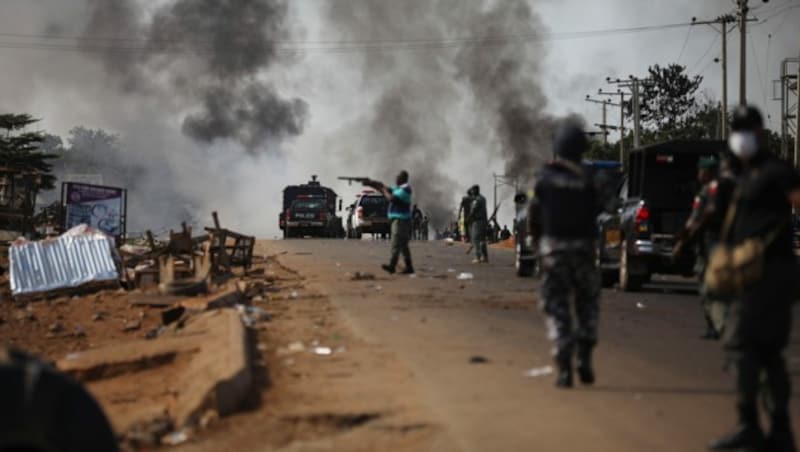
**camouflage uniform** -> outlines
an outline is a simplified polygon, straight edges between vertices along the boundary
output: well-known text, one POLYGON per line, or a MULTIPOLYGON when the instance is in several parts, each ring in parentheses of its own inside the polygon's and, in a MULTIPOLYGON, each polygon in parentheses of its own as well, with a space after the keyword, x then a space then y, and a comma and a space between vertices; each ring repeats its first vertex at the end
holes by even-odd
POLYGON ((572 363, 577 351, 578 371, 581 381, 587 385, 595 382, 591 362, 592 351, 597 341, 599 302, 601 280, 595 257, 596 217, 600 210, 600 203, 591 177, 577 161, 560 160, 547 165, 539 176, 529 214, 529 227, 532 235, 538 239, 538 248, 542 272, 542 283, 540 287, 540 307, 547 316, 548 338, 555 342, 553 354, 560 371, 556 384, 561 387, 572 387, 572 363), (578 325, 573 325, 571 300, 572 296, 578 325))
POLYGON ((576 343, 581 347, 593 347, 597 341, 600 289, 601 285, 600 274, 595 264, 595 250, 592 242, 583 240, 567 241, 560 241, 543 239, 540 243, 540 254, 543 276, 540 291, 540 307, 547 316, 548 337, 555 342, 554 356, 572 356, 576 343), (577 328, 573 328, 570 302, 569 297, 574 293, 575 300, 575 311, 577 322, 577 328))
MULTIPOLYGON (((712 338, 717 337, 722 332, 727 311, 727 303, 716 299, 707 289, 705 282, 705 273, 709 254, 719 240, 719 229, 705 227, 695 247, 696 256, 695 271, 698 276, 700 284, 701 305, 703 309, 708 331, 706 337, 712 338)), ((703 216, 712 209, 715 204, 715 200, 719 183, 716 179, 704 185, 695 197, 693 209, 687 224, 696 224, 703 221, 703 216)), ((721 212, 724 216, 724 207, 721 212)))

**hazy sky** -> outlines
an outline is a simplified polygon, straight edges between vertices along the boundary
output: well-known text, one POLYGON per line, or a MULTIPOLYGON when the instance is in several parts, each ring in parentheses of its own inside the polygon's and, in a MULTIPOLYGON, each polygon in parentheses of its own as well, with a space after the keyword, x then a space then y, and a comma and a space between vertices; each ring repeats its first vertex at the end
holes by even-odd
MULTIPOLYGON (((350 199, 356 188, 332 183, 339 174, 367 175, 380 170, 376 161, 355 158, 341 150, 347 140, 357 138, 368 110, 376 99, 369 73, 361 66, 363 56, 352 53, 311 53, 286 57, 259 75, 286 96, 299 97, 307 102, 311 113, 301 136, 269 144, 267 152, 251 154, 232 143, 220 142, 211 146, 195 144, 181 134, 181 123, 187 107, 170 98, 127 93, 109 78, 108 69, 90 55, 77 51, 7 48, 21 39, 7 34, 30 34, 79 35, 85 26, 89 0, 2 0, 0 8, 0 62, 0 111, 29 112, 42 119, 42 128, 63 135, 76 124, 118 132, 126 146, 172 171, 175 186, 192 193, 203 211, 217 209, 236 226, 263 236, 275 235, 280 191, 285 184, 301 182, 315 172, 350 199)), ((718 34, 706 25, 657 31, 578 39, 548 41, 531 57, 541 59, 542 74, 537 74, 548 98, 547 110, 556 115, 579 112, 591 123, 600 122, 600 106, 584 102, 584 96, 609 87, 604 78, 645 74, 648 65, 678 62, 705 78, 702 89, 715 99, 720 99, 721 69, 713 60, 721 54, 718 34)), ((693 17, 709 19, 734 10, 733 0, 531 0, 548 33, 609 29, 688 22, 693 17)), ((779 130, 778 103, 772 100, 772 80, 778 77, 780 59, 800 54, 800 0, 773 0, 766 4, 752 0, 753 15, 766 22, 751 25, 748 40, 748 100, 770 112, 769 126, 779 130)), ((450 151, 440 163, 458 184, 453 203, 471 183, 481 183, 485 193, 491 193, 491 173, 503 171, 504 164, 494 152, 477 153, 475 149, 492 141, 479 135, 469 101, 454 104, 445 124, 452 129, 450 151)), ((329 4, 348 0, 290 0, 292 40, 340 40, 346 33, 323 12, 329 4)), ((738 31, 729 35, 729 104, 734 105, 738 98, 738 31)), ((400 66, 411 85, 407 96, 414 97, 414 67, 400 66)), ((512 207, 507 203, 501 213, 501 221, 509 224, 512 207)), ((170 0, 143 2, 152 9, 170 0)), ((459 30, 458 36, 471 36, 474 30, 459 30)), ((619 112, 612 109, 610 119, 616 123, 619 112)), ((454 52, 458 49, 436 49, 429 52, 454 52)), ((397 39, 426 37, 402 35, 397 39)))

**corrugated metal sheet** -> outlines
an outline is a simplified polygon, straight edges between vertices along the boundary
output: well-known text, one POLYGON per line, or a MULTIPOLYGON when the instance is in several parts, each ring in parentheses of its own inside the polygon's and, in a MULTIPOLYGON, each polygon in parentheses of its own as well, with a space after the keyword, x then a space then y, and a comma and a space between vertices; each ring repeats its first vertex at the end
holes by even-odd
POLYGON ((114 239, 85 227, 78 226, 54 240, 14 243, 9 250, 12 295, 18 295, 43 292, 61 288, 76 287, 89 282, 117 280, 119 275, 114 257, 114 239))

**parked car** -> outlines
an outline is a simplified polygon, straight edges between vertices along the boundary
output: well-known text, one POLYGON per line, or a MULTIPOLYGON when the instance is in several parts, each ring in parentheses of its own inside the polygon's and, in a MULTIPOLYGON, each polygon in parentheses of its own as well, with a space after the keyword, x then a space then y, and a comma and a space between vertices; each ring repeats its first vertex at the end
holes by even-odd
POLYGON ((608 275, 614 275, 610 270, 615 268, 620 288, 626 291, 635 291, 650 280, 653 274, 674 274, 693 277, 695 256, 689 251, 677 259, 673 259, 672 252, 677 235, 683 228, 690 214, 694 197, 699 187, 696 176, 698 160, 702 157, 717 155, 725 149, 725 143, 721 141, 698 140, 694 141, 672 141, 632 150, 628 156, 625 180, 620 189, 620 208, 616 214, 604 217, 600 223, 601 250, 604 256, 603 267, 608 275))
POLYGON ((366 190, 358 195, 354 204, 350 206, 347 222, 347 238, 360 239, 363 234, 375 234, 385 239, 389 236, 391 227, 388 217, 388 200, 381 194, 371 190, 366 190))

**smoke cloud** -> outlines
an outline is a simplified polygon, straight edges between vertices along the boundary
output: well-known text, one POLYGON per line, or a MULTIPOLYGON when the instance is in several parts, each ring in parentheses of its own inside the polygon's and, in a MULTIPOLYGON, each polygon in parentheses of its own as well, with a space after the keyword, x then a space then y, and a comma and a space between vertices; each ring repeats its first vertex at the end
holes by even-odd
POLYGON ((90 0, 91 15, 84 34, 83 46, 91 55, 100 56, 109 73, 117 78, 121 88, 133 94, 153 94, 170 96, 178 105, 192 110, 183 121, 182 130, 187 136, 201 142, 210 143, 220 139, 233 139, 252 151, 265 144, 301 134, 309 107, 303 99, 283 99, 269 83, 259 79, 261 73, 280 60, 275 45, 289 35, 286 20, 288 7, 284 0, 178 0, 148 12, 145 5, 131 0, 90 0), (131 36, 114 41, 116 45, 105 51, 97 52, 97 38, 106 36, 131 36))
MULTIPOLYGON (((456 200, 474 181, 469 178, 476 176, 484 180, 488 174, 466 175, 455 170, 454 159, 472 160, 485 168, 502 159, 507 176, 527 177, 549 156, 553 130, 559 119, 546 113, 547 100, 538 81, 545 52, 540 42, 467 43, 449 48, 433 48, 418 45, 400 50, 375 47, 364 50, 362 68, 371 95, 378 99, 364 114, 358 129, 359 141, 354 144, 356 154, 380 163, 386 168, 406 168, 410 171, 419 203, 430 212, 433 223, 437 228, 451 219, 456 200)), ((373 0, 328 3, 328 16, 336 29, 342 30, 343 40, 381 43, 404 40, 411 43, 456 42, 465 36, 532 35, 546 30, 526 0, 487 1, 423 0, 392 2, 373 0)))

